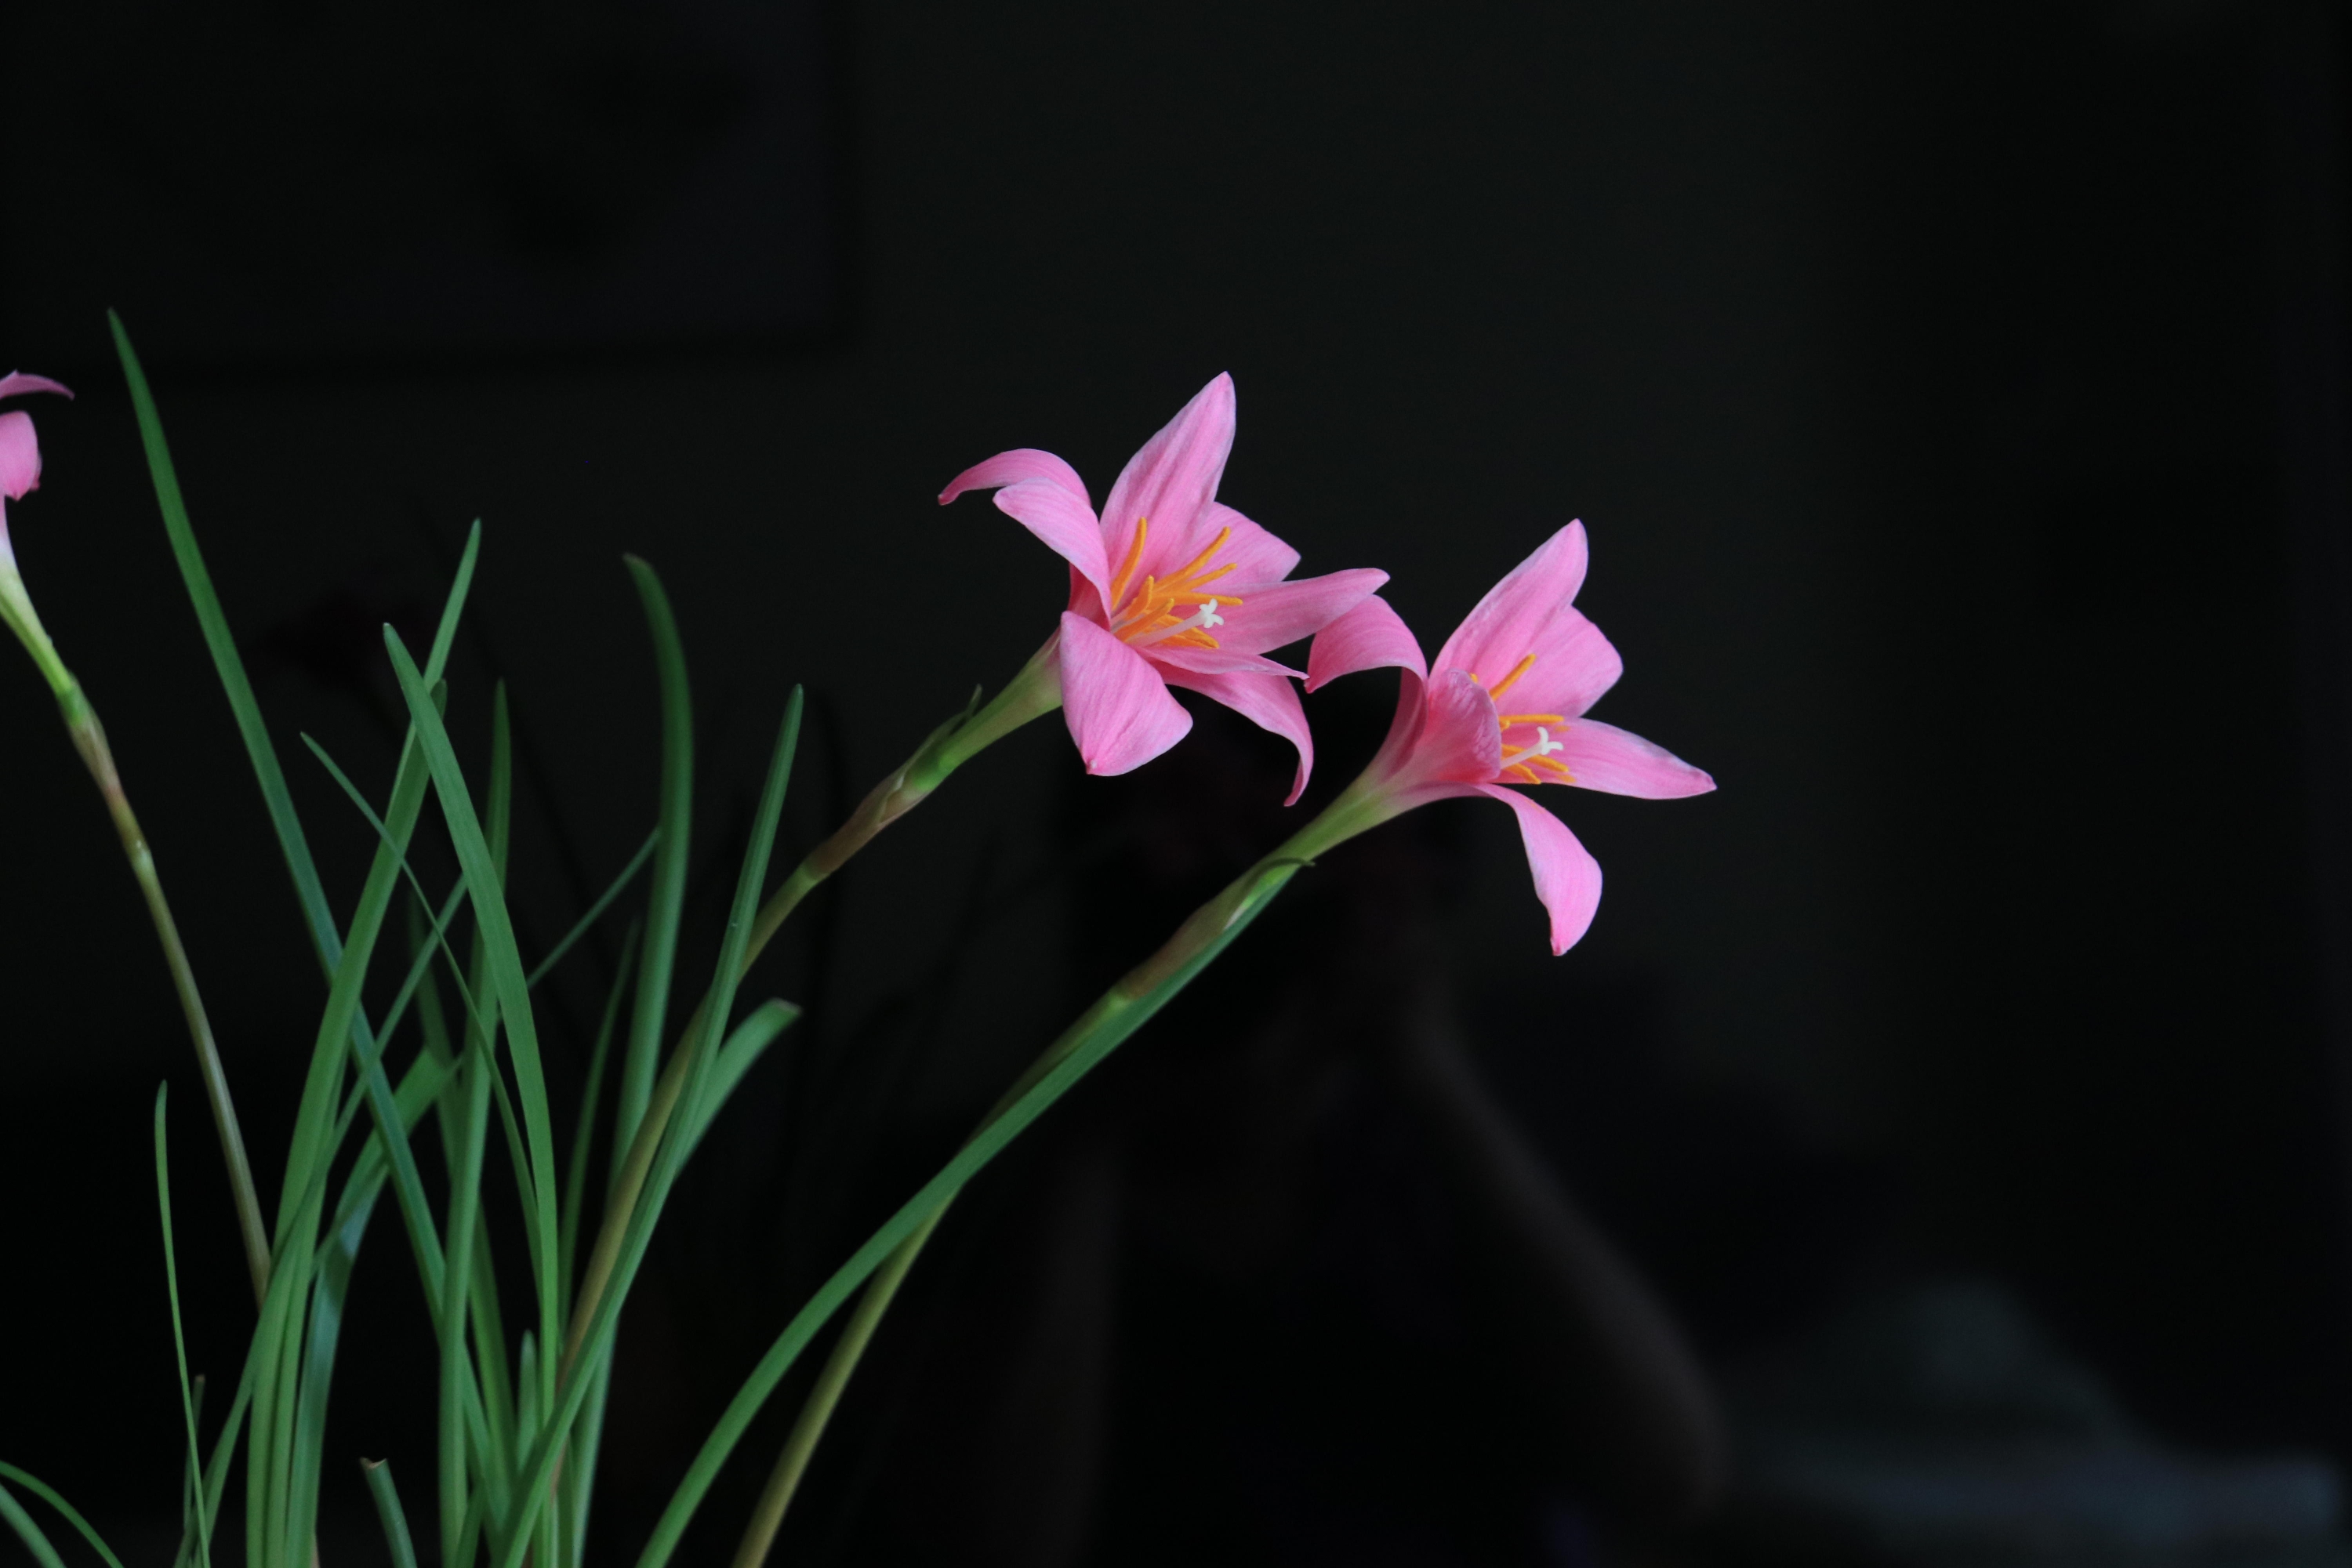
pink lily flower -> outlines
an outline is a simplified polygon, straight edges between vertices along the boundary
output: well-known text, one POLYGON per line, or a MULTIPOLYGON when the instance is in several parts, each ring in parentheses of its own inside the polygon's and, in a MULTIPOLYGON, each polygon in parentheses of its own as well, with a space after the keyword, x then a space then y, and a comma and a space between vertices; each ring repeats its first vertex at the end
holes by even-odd
POLYGON ((1050 651, 1058 677, 1068 729, 1090 774, 1123 774, 1167 751, 1188 732, 1193 720, 1167 689, 1173 685, 1206 695, 1295 744, 1299 759, 1289 805, 1303 792, 1312 766, 1312 741, 1289 668, 1265 657, 1267 651, 1315 635, 1365 601, 1387 580, 1386 573, 1362 568, 1291 582, 1299 552, 1214 497, 1234 432, 1234 394, 1230 375, 1219 374, 1128 462, 1097 518, 1082 480, 1063 458, 1034 448, 1005 451, 958 475, 938 497, 942 506, 968 490, 995 489, 994 503, 1069 563, 1072 592, 1050 651))
POLYGON ((1319 634, 1310 652, 1307 690, 1355 670, 1394 665, 1402 670, 1398 710, 1383 745, 1352 790, 1373 823, 1434 800, 1469 795, 1498 800, 1516 813, 1538 897, 1549 914, 1552 952, 1563 954, 1590 928, 1601 891, 1601 869, 1563 823, 1516 785, 1563 784, 1644 798, 1677 798, 1714 790, 1710 775, 1636 735, 1584 715, 1622 674, 1622 659, 1601 632, 1571 605, 1587 572, 1587 539, 1581 522, 1570 522, 1489 591, 1440 650, 1433 675, 1412 633, 1384 600, 1367 598, 1319 634))
MULTIPOLYGON (((13 572, 15 561, 6 532, 5 501, 20 500, 37 487, 42 464, 33 421, 28 414, 14 410, 0 414, 0 565, 13 572)), ((0 400, 41 391, 73 397, 68 388, 47 377, 19 373, 0 376, 0 400)))

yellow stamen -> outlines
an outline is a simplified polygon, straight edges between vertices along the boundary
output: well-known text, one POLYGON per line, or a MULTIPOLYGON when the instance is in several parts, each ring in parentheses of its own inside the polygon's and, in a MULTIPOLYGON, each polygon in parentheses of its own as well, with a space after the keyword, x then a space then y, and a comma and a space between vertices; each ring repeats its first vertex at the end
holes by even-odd
POLYGON ((1141 557, 1148 535, 1148 519, 1139 517, 1129 552, 1111 583, 1108 599, 1108 608, 1115 610, 1127 585, 1141 557))
POLYGON ((1560 775, 1564 779, 1572 780, 1573 775, 1562 765, 1546 757, 1528 757, 1526 761, 1527 765, 1542 768, 1560 775))
MULTIPOLYGON (((1168 578, 1171 586, 1184 584, 1194 572, 1202 567, 1223 547, 1233 534, 1230 526, 1223 528, 1214 541, 1191 562, 1168 578)), ((1233 569, 1233 564, 1229 563, 1206 581, 1233 569)))
POLYGON ((1566 721, 1563 716, 1556 714, 1512 714, 1497 716, 1500 729, 1506 730, 1521 725, 1564 725, 1566 721))
POLYGON ((1489 696, 1497 698, 1521 679, 1536 660, 1536 654, 1530 653, 1523 657, 1510 673, 1490 689, 1489 696))
POLYGON ((1514 763, 1506 766, 1502 771, 1505 774, 1516 775, 1524 782, 1533 784, 1541 782, 1531 767, 1522 763, 1514 763))

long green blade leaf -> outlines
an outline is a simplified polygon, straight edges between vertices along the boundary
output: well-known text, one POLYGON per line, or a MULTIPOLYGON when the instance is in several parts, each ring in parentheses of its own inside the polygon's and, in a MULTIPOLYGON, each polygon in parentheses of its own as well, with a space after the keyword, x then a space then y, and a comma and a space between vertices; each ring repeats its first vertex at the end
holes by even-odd
POLYGON ((111 1568, 123 1568, 121 1561, 97 1531, 62 1496, 30 1474, 5 1462, 0 1462, 0 1476, 17 1482, 47 1502, 67 1520, 100 1555, 111 1568))
POLYGON ((1255 867, 1237 888, 1240 897, 1226 924, 1171 973, 1140 996, 1128 997, 1118 987, 1096 1003, 1045 1055, 1055 1064, 981 1131, 843 1265, 795 1315, 728 1406, 664 1512, 640 1558, 637 1568, 663 1568, 722 1465, 778 1383, 825 1322, 884 1260, 1013 1140, 1178 993, 1244 930, 1297 869, 1296 861, 1255 867))
POLYGON ((677 1174, 695 1145, 704 1107, 717 1045, 738 987, 795 753, 804 700, 797 687, 789 700, 771 768, 755 816, 701 1029, 678 1047, 689 1055, 684 1089, 645 1191, 631 1217, 621 1260, 601 1299, 580 1353, 571 1359, 559 1396, 548 1402, 544 1433, 532 1448, 530 1465, 518 1491, 525 1526, 512 1531, 499 1561, 499 1568, 518 1568, 530 1540, 529 1521, 542 1500, 563 1443, 593 1378, 585 1373, 607 1354, 620 1309, 677 1174))
MULTIPOLYGON (((166 1116, 168 1083, 159 1084, 153 1112, 154 1153, 159 1207, 170 1306, 191 1470, 202 1465, 194 1404, 189 1379, 184 1334, 176 1276, 176 1266, 170 1193, 166 1116)), ((199 1548, 199 1562, 209 1567, 210 1529, 200 1489, 195 1500, 195 1520, 199 1548)))

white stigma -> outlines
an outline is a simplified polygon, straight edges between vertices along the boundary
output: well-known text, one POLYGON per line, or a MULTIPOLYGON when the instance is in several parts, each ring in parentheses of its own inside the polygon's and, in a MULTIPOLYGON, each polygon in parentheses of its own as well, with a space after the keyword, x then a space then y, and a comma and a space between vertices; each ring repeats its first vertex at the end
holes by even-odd
POLYGON ((1225 618, 1214 613, 1218 601, 1211 596, 1201 608, 1198 614, 1198 626, 1202 628, 1211 627, 1225 624, 1225 618))
POLYGON ((1537 741, 1534 746, 1528 749, 1526 755, 1541 756, 1564 749, 1564 742, 1550 741, 1547 728, 1538 726, 1537 730, 1537 741))

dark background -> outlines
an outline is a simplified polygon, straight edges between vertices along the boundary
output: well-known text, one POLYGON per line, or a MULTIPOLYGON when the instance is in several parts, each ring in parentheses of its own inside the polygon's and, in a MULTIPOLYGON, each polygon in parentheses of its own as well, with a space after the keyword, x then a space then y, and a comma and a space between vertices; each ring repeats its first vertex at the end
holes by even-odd
MULTIPOLYGON (((55 89, 11 107, 10 162, 43 199, 11 200, 1 357, 72 382, 74 404, 41 400, 45 488, 10 510, 32 592, 105 717, 184 928, 264 1166, 280 1143, 321 990, 224 706, 170 563, 100 308, 118 307, 143 345, 198 529, 318 845, 331 895, 347 900, 369 847, 299 743, 309 731, 381 790, 394 741, 374 626, 423 624, 472 517, 486 528, 452 713, 479 735, 492 675, 509 681, 523 726, 518 893, 528 948, 545 946, 641 837, 653 798, 653 692, 619 554, 646 554, 676 599, 698 681, 698 920, 707 939, 773 724, 792 683, 815 702, 785 836, 796 855, 975 683, 1004 679, 1058 608, 1061 568, 979 501, 931 497, 992 452, 1039 445, 1071 458, 1100 497, 1127 455, 1206 379, 1230 370, 1240 390, 1225 499, 1284 534, 1311 571, 1369 564, 1431 648, 1479 594, 1551 531, 1580 517, 1595 563, 1580 604, 1612 634, 1630 674, 1600 715, 1661 741, 1721 781, 1688 804, 1547 794, 1608 868, 1591 935, 1564 960, 1546 951, 1505 814, 1447 805, 1467 886, 1447 917, 1455 984, 1486 1020, 1516 1104, 1721 1367, 1872 1283, 1945 1271, 2002 1279, 2159 1439, 2212 1454, 2344 1449, 2345 511, 2335 6, 2169 0, 2084 5, 1284 6, 845 4, 795 14, 793 173, 730 174, 742 245, 781 258, 748 273, 722 220, 689 253, 508 331, 462 289, 405 325, 239 258, 302 237, 305 268, 364 274, 381 228, 333 198, 344 164, 290 154, 195 166, 177 195, 138 195, 109 119, 158 111, 55 89), (75 190, 127 191, 126 263, 81 237, 75 190), (156 254, 174 214, 228 207, 215 249, 156 254)), ((192 1354, 225 1377, 241 1346, 241 1277, 175 1009, 110 834, 35 673, 0 658, 0 1447, 100 1513, 170 1523, 178 1436, 146 1163, 155 1081, 173 1081, 192 1354)), ((1125 961, 1078 942, 1077 765, 1057 722, 1035 726, 893 832, 754 987, 814 1005, 804 1060, 919 1034, 901 1062, 894 1151, 845 1156, 838 1213, 900 1192, 931 1151, 1125 961)), ((717 1399, 848 1223, 781 1241, 764 1196, 808 1177, 761 1122, 800 1071, 781 1061, 749 1090, 649 1297, 634 1375, 653 1395, 615 1454, 616 1520, 656 1505, 717 1399)), ((500 231, 494 285, 602 267, 669 213, 658 153, 731 126, 596 107, 719 92, 584 67, 583 124, 520 92, 557 174, 596 188, 613 146, 643 150, 639 200, 611 230, 500 231)), ((356 1449, 409 1433, 394 1351, 415 1329, 389 1237, 365 1264, 339 1416, 356 1449)), ((574 1051, 617 939, 556 994, 559 1049, 574 1051)), ((15 25, 52 48, 102 49, 35 8, 15 25)), ((264 41, 240 77, 166 104, 268 90, 264 41)), ((1320 764, 1334 784, 1370 750, 1338 725, 1320 764)))

